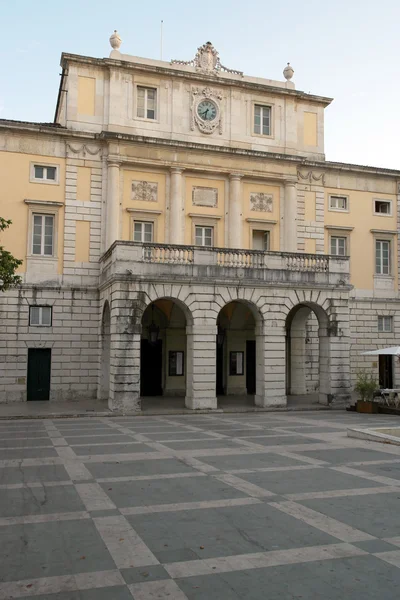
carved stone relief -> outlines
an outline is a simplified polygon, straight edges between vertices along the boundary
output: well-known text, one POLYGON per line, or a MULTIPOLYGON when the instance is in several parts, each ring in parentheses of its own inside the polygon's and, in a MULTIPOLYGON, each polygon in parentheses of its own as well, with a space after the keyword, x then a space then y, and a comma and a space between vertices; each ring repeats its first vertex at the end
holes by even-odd
POLYGON ((250 211, 268 212, 272 212, 273 208, 273 194, 257 193, 250 193, 250 211))
POLYGON ((322 185, 325 185, 325 174, 323 173, 316 173, 312 171, 310 171, 304 174, 299 171, 298 170, 297 175, 299 180, 307 181, 311 184, 314 182, 321 182, 322 185))
POLYGON ((157 202, 158 188, 158 184, 153 182, 143 181, 132 181, 132 200, 144 201, 149 202, 157 202))
POLYGON ((197 186, 192 187, 192 203, 197 206, 216 207, 218 203, 218 189, 209 187, 197 186))

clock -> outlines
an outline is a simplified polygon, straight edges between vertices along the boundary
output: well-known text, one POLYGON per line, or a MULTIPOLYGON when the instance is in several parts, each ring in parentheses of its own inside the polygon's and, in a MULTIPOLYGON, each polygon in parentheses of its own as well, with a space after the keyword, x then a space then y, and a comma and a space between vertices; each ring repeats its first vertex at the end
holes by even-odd
POLYGON ((216 119, 217 115, 217 107, 215 103, 209 99, 205 99, 200 102, 197 107, 197 112, 199 117, 204 121, 212 121, 216 119))

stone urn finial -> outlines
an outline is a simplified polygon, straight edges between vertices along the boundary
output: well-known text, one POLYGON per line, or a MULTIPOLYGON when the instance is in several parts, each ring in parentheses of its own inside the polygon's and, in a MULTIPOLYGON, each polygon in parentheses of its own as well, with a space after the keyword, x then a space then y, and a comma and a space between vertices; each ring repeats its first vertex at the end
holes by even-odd
POLYGON ((118 51, 121 45, 122 41, 116 29, 113 33, 109 38, 110 44, 113 50, 118 51))
POLYGON ((289 81, 291 80, 294 74, 294 70, 288 61, 287 65, 283 71, 283 74, 286 80, 289 81))

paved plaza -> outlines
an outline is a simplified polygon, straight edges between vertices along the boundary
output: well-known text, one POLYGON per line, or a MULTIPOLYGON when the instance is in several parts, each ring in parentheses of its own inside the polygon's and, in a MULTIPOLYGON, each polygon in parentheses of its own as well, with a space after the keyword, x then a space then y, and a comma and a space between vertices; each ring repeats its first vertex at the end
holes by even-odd
POLYGON ((184 416, 17 420, 0 422, 0 599, 73 600, 148 600, 152 599, 199 600, 373 599, 398 600, 400 585, 400 447, 348 438, 346 429, 353 426, 397 425, 397 417, 340 412, 317 411, 300 413, 220 414, 184 416))

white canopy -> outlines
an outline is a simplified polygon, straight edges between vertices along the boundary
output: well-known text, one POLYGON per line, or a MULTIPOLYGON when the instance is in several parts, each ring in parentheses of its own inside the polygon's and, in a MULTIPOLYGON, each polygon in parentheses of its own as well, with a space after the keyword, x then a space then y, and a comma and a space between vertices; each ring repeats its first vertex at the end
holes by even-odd
POLYGON ((400 356, 400 346, 393 346, 395 347, 390 347, 376 350, 372 351, 363 352, 360 354, 365 355, 389 355, 400 356))

